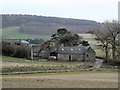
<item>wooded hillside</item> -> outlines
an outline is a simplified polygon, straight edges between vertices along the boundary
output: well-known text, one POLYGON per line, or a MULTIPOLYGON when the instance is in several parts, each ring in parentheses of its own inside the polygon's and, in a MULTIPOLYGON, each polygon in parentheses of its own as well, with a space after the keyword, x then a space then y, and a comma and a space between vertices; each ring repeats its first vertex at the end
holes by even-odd
POLYGON ((67 18, 51 17, 42 16, 32 15, 23 15, 11 14, 13 15, 5 14, 7 15, 2 15, 2 26, 3 28, 16 26, 20 26, 20 30, 22 33, 33 34, 46 35, 50 34, 55 33, 56 30, 61 27, 64 27, 72 32, 77 33, 83 33, 87 32, 91 30, 94 30, 101 27, 101 24, 95 21, 90 20, 76 19, 67 18))

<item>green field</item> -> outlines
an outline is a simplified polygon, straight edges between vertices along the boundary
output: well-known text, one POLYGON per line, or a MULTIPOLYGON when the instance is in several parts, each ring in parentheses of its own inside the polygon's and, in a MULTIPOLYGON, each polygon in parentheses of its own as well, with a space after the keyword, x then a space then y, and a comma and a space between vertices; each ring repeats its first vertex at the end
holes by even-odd
POLYGON ((35 35, 29 34, 25 34, 19 31, 19 27, 10 27, 8 28, 0 29, 0 30, 2 33, 2 37, 5 39, 30 39, 41 38, 45 40, 48 40, 50 37, 50 35, 35 35))
MULTIPOLYGON (((67 65, 68 66, 73 65, 77 65, 83 63, 81 62, 68 62, 62 61, 64 62, 56 61, 41 61, 42 59, 38 61, 33 61, 25 59, 12 57, 6 56, 0 56, 0 58, 3 58, 1 59, 0 60, 1 61, 2 59, 3 62, 14 63, 20 64, 24 64, 29 65, 27 64, 31 64, 35 65, 33 64, 40 65, 45 65, 49 66, 54 65, 54 66, 59 65, 67 65)), ((87 61, 86 63, 88 63, 87 61)), ((46 60, 47 60, 47 59, 46 58, 46 60)))
POLYGON ((94 46, 98 43, 97 42, 95 39, 91 38, 83 38, 82 40, 88 41, 88 42, 92 48, 96 49, 96 46, 94 46))
MULTIPOLYGON (((18 26, 16 27, 12 27, 0 29, 0 30, 2 33, 2 37, 5 39, 30 39, 41 38, 46 40, 50 39, 50 35, 39 35, 27 34, 20 32, 19 29, 21 27, 18 26)), ((89 41, 89 42, 92 46, 97 43, 94 39, 86 38, 85 38, 81 40, 85 40, 89 41)))

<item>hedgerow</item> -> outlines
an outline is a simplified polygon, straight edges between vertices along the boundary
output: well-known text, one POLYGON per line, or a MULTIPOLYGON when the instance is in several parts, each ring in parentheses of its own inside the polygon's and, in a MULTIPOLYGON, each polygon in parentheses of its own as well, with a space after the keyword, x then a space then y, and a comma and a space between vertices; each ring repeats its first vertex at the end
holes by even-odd
POLYGON ((29 59, 30 57, 30 48, 26 47, 18 46, 12 45, 14 46, 7 45, 3 45, 2 48, 2 54, 7 56, 11 56, 19 58, 25 58, 29 59))

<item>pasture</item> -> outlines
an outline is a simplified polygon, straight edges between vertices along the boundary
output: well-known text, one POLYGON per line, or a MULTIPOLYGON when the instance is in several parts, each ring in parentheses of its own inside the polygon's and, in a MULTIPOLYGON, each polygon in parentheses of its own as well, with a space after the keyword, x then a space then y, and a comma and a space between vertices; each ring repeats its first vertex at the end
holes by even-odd
MULTIPOLYGON (((3 66, 7 67, 8 65, 8 67, 11 66, 15 66, 19 65, 17 66, 21 65, 20 66, 25 64, 26 65, 44 65, 48 66, 55 65, 53 66, 62 65, 67 65, 68 66, 73 65, 77 65, 82 63, 84 62, 72 62, 62 61, 64 62, 58 61, 45 61, 48 59, 41 59, 37 61, 35 60, 33 61, 25 59, 12 57, 6 56, 0 56, 0 58, 3 58, 1 59, 0 60, 1 61, 3 66)), ((93 62, 85 62, 83 63, 89 64, 93 64, 93 62)))
POLYGON ((40 39, 41 38, 45 40, 48 40, 50 37, 50 35, 41 35, 27 34, 23 33, 19 31, 19 27, 20 29, 19 25, 18 27, 12 27, 0 29, 0 30, 2 33, 2 38, 7 39, 34 39, 39 38, 40 39))
MULTIPOLYGON (((41 38, 45 40, 46 40, 50 39, 50 35, 39 35, 31 34, 27 34, 20 32, 19 28, 20 30, 20 27, 18 26, 16 27, 12 27, 0 29, 0 30, 2 33, 2 38, 5 39, 34 39, 39 38, 40 39, 41 38)), ((97 41, 93 39, 94 35, 93 37, 89 34, 78 34, 81 36, 82 35, 83 37, 82 41, 83 40, 87 40, 90 44, 90 45, 94 47, 94 46, 97 42, 97 41)))

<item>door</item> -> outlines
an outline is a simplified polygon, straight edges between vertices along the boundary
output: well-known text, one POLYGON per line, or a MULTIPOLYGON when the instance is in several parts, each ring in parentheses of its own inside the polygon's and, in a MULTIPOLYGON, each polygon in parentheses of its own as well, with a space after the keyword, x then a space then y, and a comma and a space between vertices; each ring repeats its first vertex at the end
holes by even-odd
POLYGON ((69 55, 69 61, 72 61, 72 55, 69 55))

